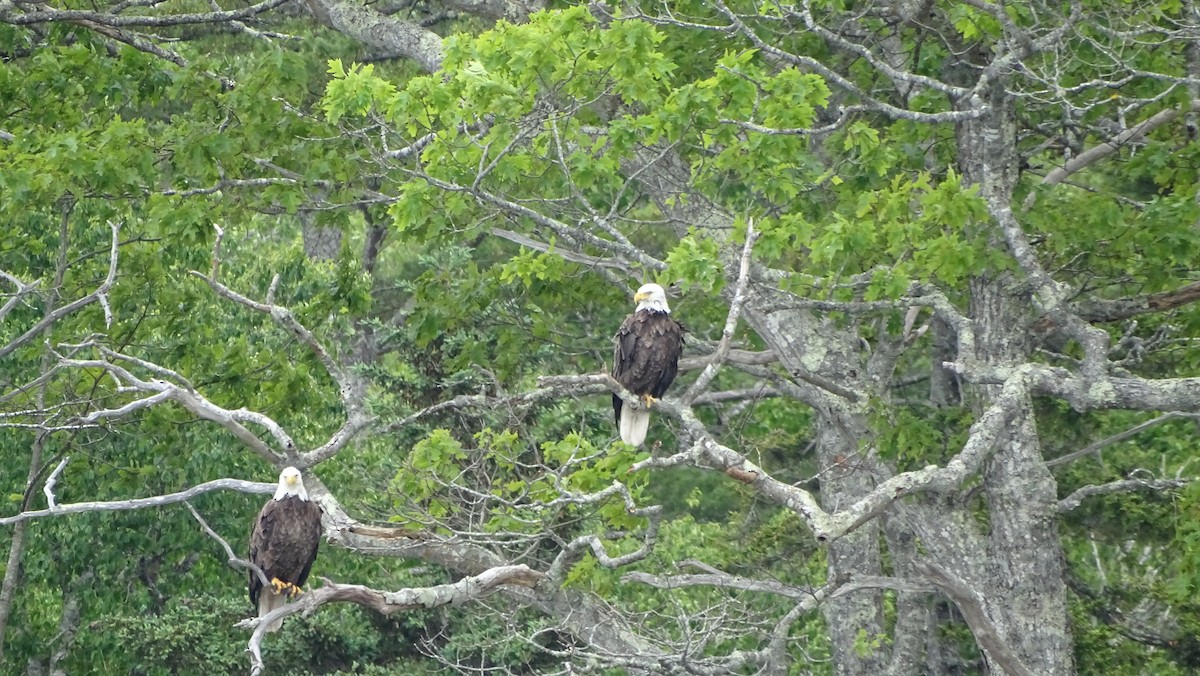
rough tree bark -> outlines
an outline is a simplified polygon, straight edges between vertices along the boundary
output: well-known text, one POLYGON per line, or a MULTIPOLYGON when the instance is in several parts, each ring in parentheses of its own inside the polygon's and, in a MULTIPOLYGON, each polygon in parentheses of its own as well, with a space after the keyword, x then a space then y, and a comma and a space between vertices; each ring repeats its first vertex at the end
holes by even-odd
MULTIPOLYGON (((1072 643, 1063 573, 1061 543, 1058 532, 1056 484, 1043 460, 1031 405, 1027 397, 1011 422, 1008 436, 984 468, 983 486, 990 526, 987 547, 974 555, 985 557, 973 568, 985 577, 967 583, 982 594, 986 615, 1021 661, 1036 673, 1063 674, 1074 672, 1072 643)), ((972 106, 988 106, 986 115, 960 123, 957 134, 959 166, 967 182, 977 186, 991 208, 1010 206, 1018 170, 1015 99, 998 83, 994 83, 985 97, 972 100, 972 106)), ((972 281, 969 315, 975 325, 975 360, 998 368, 1012 367, 1028 361, 1033 347, 1029 338, 1031 298, 1025 286, 1009 272, 987 270, 972 281)), ((1000 394, 998 386, 980 386, 976 389, 975 413, 980 414, 1000 394)), ((997 247, 1007 247, 998 219, 988 238, 997 247)))

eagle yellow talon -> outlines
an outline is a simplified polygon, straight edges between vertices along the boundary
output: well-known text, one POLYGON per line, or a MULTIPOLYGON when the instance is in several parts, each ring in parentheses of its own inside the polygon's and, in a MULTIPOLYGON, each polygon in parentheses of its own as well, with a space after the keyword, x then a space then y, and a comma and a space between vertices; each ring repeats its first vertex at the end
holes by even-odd
POLYGON ((272 578, 271 583, 274 589, 275 594, 282 594, 288 587, 293 586, 289 583, 281 580, 277 578, 272 578))
POLYGON ((641 398, 643 406, 647 409, 650 409, 654 403, 658 401, 656 398, 648 394, 643 394, 641 398))
POLYGON ((304 593, 303 589, 299 586, 294 584, 288 583, 288 594, 289 598, 294 598, 304 593))

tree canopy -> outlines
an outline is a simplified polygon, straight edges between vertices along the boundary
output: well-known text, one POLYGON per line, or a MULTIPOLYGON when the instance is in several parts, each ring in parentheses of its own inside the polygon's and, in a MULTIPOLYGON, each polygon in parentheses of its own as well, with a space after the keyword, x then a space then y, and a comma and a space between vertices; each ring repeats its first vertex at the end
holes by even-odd
POLYGON ((948 674, 1190 673, 1200 665, 1200 497, 1194 460, 1200 404, 1200 9, 1193 3, 880 1, 551 3, 511 1, 0 2, 0 455, 7 505, 1 512, 0 660, 32 673, 695 673, 948 674), (286 465, 298 466, 324 510, 325 537, 310 581, 279 633, 265 637, 245 596, 248 527, 286 465), (678 380, 654 408, 648 443, 637 450, 618 441, 608 397, 638 401, 610 377, 613 335, 643 282, 662 283, 688 334, 678 380))

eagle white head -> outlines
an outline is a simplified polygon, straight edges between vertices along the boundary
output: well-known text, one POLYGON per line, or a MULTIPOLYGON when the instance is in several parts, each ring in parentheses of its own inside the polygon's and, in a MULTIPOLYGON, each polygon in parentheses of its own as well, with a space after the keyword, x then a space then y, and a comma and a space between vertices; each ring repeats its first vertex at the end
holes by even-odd
POLYGON ((667 301, 666 294, 662 286, 654 283, 649 283, 641 286, 635 294, 634 299, 637 304, 635 312, 644 310, 669 314, 670 310, 667 301))
POLYGON ((286 497, 292 496, 297 497, 303 501, 308 501, 308 495, 303 483, 300 472, 297 468, 289 466, 281 472, 277 489, 274 495, 274 500, 281 500, 286 497))

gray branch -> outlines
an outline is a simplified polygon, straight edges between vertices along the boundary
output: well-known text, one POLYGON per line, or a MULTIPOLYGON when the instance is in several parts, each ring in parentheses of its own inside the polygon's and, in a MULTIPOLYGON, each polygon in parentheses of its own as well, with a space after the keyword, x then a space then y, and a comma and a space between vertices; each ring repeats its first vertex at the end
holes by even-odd
POLYGON ((252 562, 236 556, 228 542, 212 529, 190 502, 184 502, 185 506, 200 525, 206 534, 220 544, 227 556, 227 563, 231 566, 249 570, 257 577, 264 588, 271 587, 272 583, 261 568, 252 562))
MULTIPOLYGON (((112 231, 109 267, 105 280, 92 292, 72 302, 62 306, 49 313, 33 327, 17 338, 0 347, 0 360, 38 335, 46 328, 82 307, 96 301, 108 293, 115 281, 117 272, 119 237, 119 226, 110 220, 109 225, 112 231)), ((4 309, 0 309, 5 314, 9 308, 7 303, 4 309)), ((19 289, 19 295, 29 286, 19 289)), ((15 279, 6 275, 11 282, 15 279)), ((13 303, 15 299, 10 299, 9 303, 13 303)))
POLYGON ((1143 490, 1161 492, 1176 490, 1191 483, 1192 479, 1181 479, 1159 480, 1130 478, 1102 484, 1085 486, 1076 490, 1058 503, 1058 513, 1064 513, 1075 509, 1082 505, 1083 501, 1089 497, 1127 491, 1143 490))
POLYGON ((269 494, 274 492, 277 487, 274 483, 264 483, 225 478, 207 482, 179 492, 150 497, 110 501, 100 501, 73 503, 59 505, 54 509, 28 510, 9 517, 0 518, 0 526, 6 526, 33 519, 64 516, 77 513, 96 512, 126 511, 158 507, 190 500, 197 496, 214 491, 223 490, 254 494, 269 494))
POLYGON ((382 591, 359 585, 341 585, 324 578, 322 587, 304 593, 298 601, 276 609, 264 616, 247 619, 236 624, 241 628, 254 628, 247 649, 251 656, 251 675, 261 674, 265 668, 260 647, 268 625, 298 612, 308 616, 327 603, 352 603, 372 609, 384 615, 421 608, 434 608, 452 604, 456 605, 478 599, 502 586, 536 587, 545 576, 522 564, 496 567, 462 579, 454 583, 420 588, 407 588, 395 591, 382 591))
POLYGON ((719 343, 708 364, 697 379, 682 397, 683 404, 687 405, 693 402, 713 380, 726 358, 730 349, 732 340, 742 308, 746 300, 746 290, 750 275, 752 250, 759 233, 754 231, 752 219, 747 225, 737 281, 719 343))

